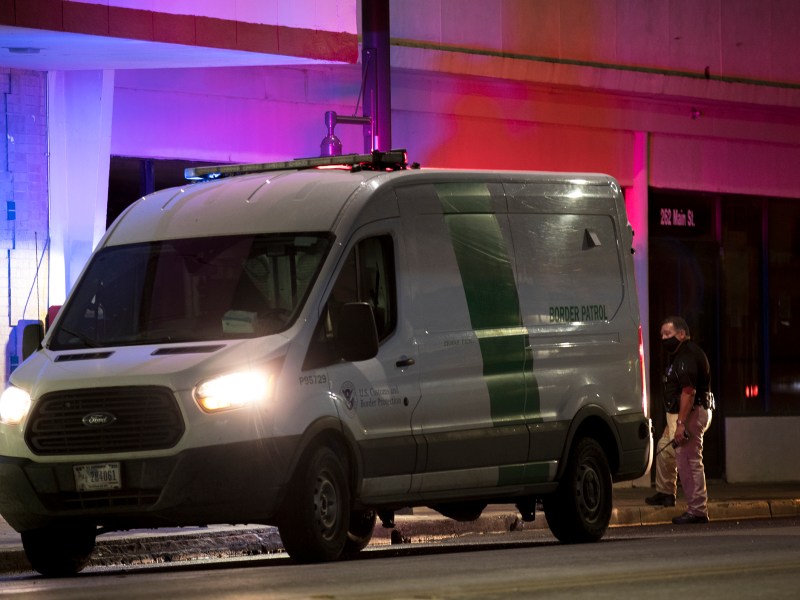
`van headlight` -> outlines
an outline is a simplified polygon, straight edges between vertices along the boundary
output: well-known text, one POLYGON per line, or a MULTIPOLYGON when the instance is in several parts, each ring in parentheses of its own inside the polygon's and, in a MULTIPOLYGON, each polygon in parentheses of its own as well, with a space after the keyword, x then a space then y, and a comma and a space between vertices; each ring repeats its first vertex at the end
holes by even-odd
POLYGON ((0 395, 0 422, 7 424, 18 424, 25 418, 29 411, 31 404, 31 398, 28 392, 14 386, 9 386, 0 395))
POLYGON ((266 402, 272 394, 273 378, 270 374, 260 371, 245 371, 226 374, 202 382, 197 385, 193 392, 195 400, 204 411, 209 413, 240 408, 248 405, 266 402))

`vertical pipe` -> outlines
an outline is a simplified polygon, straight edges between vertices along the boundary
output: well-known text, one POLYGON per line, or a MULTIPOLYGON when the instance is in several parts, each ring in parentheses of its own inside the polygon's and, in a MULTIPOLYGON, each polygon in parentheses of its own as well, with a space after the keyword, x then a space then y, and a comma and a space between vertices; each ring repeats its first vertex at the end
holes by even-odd
POLYGON ((143 159, 140 163, 140 196, 144 196, 154 192, 155 190, 155 170, 154 161, 151 159, 143 159))
POLYGON ((389 38, 389 0, 362 0, 362 66, 365 82, 363 105, 364 115, 372 118, 373 127, 371 133, 365 125, 365 138, 364 142, 365 152, 376 150, 386 151, 391 149, 391 104, 389 38))

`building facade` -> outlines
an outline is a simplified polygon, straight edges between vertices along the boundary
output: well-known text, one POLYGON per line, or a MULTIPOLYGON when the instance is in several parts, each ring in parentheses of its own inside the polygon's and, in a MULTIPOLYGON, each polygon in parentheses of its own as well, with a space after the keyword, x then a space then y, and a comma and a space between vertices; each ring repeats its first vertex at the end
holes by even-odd
MULTIPOLYGON (((662 357, 657 339, 661 318, 682 313, 711 359, 719 409, 706 441, 708 474, 734 481, 797 481, 798 473, 786 461, 800 417, 800 302, 800 190, 795 182, 800 160, 800 5, 790 0, 560 0, 395 0, 389 2, 392 147, 408 149, 410 159, 424 166, 606 172, 621 181, 635 233, 638 290, 647 337, 652 414, 657 426, 662 423, 659 386, 662 357)), ((179 183, 183 166, 190 163, 260 162, 319 154, 326 110, 352 116, 362 110, 361 1, 196 2, 190 15, 179 0, 0 0, 0 81, 6 119, 0 183, 6 201, 4 315, 0 333, 8 340, 6 373, 16 365, 18 321, 43 318, 48 305, 61 303, 110 219, 143 191, 179 183)), ((345 153, 364 150, 360 127, 338 127, 345 153)))

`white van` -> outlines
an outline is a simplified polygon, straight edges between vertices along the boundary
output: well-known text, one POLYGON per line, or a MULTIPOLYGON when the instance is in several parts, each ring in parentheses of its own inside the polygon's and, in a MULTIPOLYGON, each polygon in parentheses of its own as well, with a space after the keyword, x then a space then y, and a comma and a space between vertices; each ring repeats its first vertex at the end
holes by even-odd
POLYGON ((365 547, 378 517, 391 527, 395 510, 428 505, 459 521, 476 519, 488 503, 516 503, 524 519, 531 519, 540 500, 552 532, 563 542, 595 541, 606 532, 612 508, 612 482, 640 477, 651 465, 651 427, 647 415, 640 327, 631 253, 632 238, 619 185, 606 175, 406 169, 404 151, 357 156, 189 170, 209 180, 155 193, 135 202, 110 227, 37 350, 13 373, 0 401, 0 514, 20 533, 32 566, 45 575, 72 574, 85 566, 98 534, 112 530, 221 523, 276 523, 287 552, 298 561, 330 560, 365 547))

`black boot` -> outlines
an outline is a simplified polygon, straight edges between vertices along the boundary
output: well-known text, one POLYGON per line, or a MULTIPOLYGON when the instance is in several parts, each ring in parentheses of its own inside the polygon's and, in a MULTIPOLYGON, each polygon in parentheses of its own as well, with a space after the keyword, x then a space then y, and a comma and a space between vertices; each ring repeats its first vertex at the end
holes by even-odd
POLYGON ((666 494, 658 491, 655 495, 645 498, 645 502, 649 505, 669 507, 674 507, 676 500, 674 495, 666 494))

